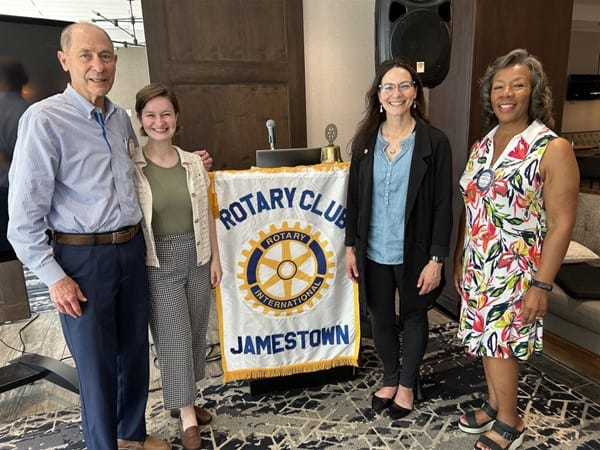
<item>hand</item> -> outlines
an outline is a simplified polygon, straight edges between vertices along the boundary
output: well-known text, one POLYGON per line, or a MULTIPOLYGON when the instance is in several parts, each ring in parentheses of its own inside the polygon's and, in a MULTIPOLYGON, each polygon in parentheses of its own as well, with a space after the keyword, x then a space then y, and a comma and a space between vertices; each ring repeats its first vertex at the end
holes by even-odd
POLYGON ((218 258, 212 258, 210 265, 210 275, 211 287, 214 288, 221 282, 222 278, 222 269, 218 258))
POLYGON ((346 247, 346 251, 345 262, 346 272, 350 280, 354 282, 358 282, 358 277, 359 275, 357 266, 356 257, 353 247, 346 247))
POLYGON ((211 157, 209 152, 205 149, 201 149, 203 150, 199 150, 192 152, 201 158, 203 164, 206 169, 206 170, 210 170, 212 167, 213 162, 213 158, 211 157))
POLYGON ((59 312, 65 314, 69 315, 74 318, 79 318, 82 314, 80 302, 87 302, 87 298, 83 294, 78 285, 74 280, 67 276, 49 286, 49 292, 51 300, 59 312))
POLYGON ((419 295, 424 295, 430 292, 434 289, 440 284, 441 278, 441 272, 443 267, 443 263, 440 263, 430 260, 422 270, 419 277, 417 284, 417 288, 420 288, 419 295))
POLYGON ((523 324, 533 324, 537 318, 543 317, 547 311, 548 297, 548 292, 539 288, 532 286, 523 295, 521 310, 522 320, 523 324))

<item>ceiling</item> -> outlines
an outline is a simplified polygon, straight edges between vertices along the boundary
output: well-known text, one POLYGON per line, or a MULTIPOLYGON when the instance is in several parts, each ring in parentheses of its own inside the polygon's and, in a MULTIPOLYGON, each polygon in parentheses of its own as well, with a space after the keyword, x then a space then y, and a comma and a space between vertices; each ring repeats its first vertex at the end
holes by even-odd
POLYGON ((145 45, 145 40, 142 17, 141 0, 0 0, 0 14, 7 15, 66 21, 96 21, 96 24, 105 29, 116 46, 134 46, 137 40, 138 45, 145 45))
MULTIPOLYGON (((141 0, 0 0, 0 14, 18 16, 67 21, 89 21, 98 20, 97 24, 106 30, 116 46, 133 46, 136 42, 141 45, 145 45, 145 40, 142 17, 141 0), (113 23, 116 18, 118 27, 113 23), (104 18, 94 13, 99 12, 104 18)), ((600 9, 599 0, 574 0, 574 12, 573 16, 574 28, 580 31, 600 31, 600 9)))

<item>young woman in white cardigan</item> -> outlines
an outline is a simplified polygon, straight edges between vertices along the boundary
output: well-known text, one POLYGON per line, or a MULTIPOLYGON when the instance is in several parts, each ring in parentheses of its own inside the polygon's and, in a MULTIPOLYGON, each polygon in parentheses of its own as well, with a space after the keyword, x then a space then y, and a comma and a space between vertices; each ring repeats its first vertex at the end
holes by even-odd
POLYGON ((182 445, 188 450, 201 448, 199 426, 211 422, 212 416, 206 409, 194 405, 197 396, 196 383, 205 376, 206 335, 209 315, 210 289, 221 281, 222 273, 218 250, 215 225, 208 201, 209 178, 201 158, 195 154, 186 152, 172 144, 172 138, 178 130, 179 103, 171 89, 159 83, 152 83, 137 92, 135 109, 142 128, 142 133, 148 137, 147 144, 134 150, 135 184, 144 217, 142 223, 147 249, 146 261, 151 296, 150 327, 157 350, 161 373, 165 409, 169 409, 174 417, 178 416, 182 445))

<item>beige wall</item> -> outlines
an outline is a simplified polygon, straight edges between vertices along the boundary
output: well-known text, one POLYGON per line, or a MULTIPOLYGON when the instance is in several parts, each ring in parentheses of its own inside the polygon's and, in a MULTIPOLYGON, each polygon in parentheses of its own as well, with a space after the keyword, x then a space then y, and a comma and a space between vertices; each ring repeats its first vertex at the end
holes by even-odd
POLYGON ((599 73, 600 55, 600 25, 597 32, 585 32, 574 30, 572 31, 570 41, 570 48, 568 64, 568 73, 581 74, 590 74, 599 73))
POLYGON ((375 0, 303 0, 304 21, 306 94, 307 124, 307 146, 324 146, 327 142, 323 132, 327 124, 336 123, 338 130, 338 138, 335 143, 340 146, 343 159, 349 159, 347 145, 354 133, 357 124, 362 117, 365 107, 364 97, 374 75, 374 20, 375 0))
POLYGON ((571 132, 593 131, 600 130, 600 100, 584 100, 580 101, 565 101, 563 111, 563 118, 561 130, 562 133, 571 132))
POLYGON ((130 47, 126 48, 117 48, 116 52, 118 56, 117 65, 117 70, 114 84, 109 96, 112 101, 125 109, 130 114, 133 126, 139 139, 139 130, 140 125, 135 116, 135 95, 140 89, 149 83, 149 74, 147 56, 145 47, 130 47))
MULTIPOLYGON (((595 74, 599 73, 600 57, 600 32, 580 31, 574 29, 571 34, 568 67, 568 74, 595 74)), ((561 132, 576 132, 600 130, 600 100, 583 100, 581 101, 566 101, 563 110, 563 119, 561 128, 561 132)), ((554 93, 555 96, 561 93, 554 93)))

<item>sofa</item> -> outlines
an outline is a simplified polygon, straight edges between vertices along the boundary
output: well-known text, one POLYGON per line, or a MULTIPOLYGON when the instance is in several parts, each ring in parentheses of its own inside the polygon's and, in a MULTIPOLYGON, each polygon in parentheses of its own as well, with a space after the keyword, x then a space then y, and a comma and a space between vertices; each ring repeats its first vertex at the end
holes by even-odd
POLYGON ((591 131, 564 133, 561 136, 570 141, 573 145, 580 171, 580 187, 586 189, 600 190, 600 130, 591 131))
POLYGON ((549 296, 548 311, 544 319, 544 329, 549 332, 596 354, 600 356, 600 256, 600 198, 600 192, 594 193, 590 191, 578 193, 578 204, 576 221, 572 236, 572 241, 564 261, 553 285, 553 289, 549 296))

